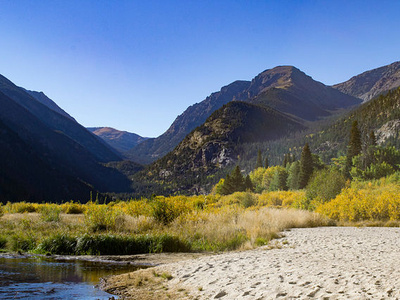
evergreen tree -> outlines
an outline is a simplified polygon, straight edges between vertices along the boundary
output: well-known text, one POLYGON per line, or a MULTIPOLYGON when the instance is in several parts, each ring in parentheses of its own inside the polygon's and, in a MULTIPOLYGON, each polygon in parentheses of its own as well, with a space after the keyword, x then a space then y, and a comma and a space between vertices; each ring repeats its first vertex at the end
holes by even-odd
POLYGON ((265 168, 267 169, 269 166, 268 156, 267 158, 266 156, 265 161, 265 168))
POLYGON ((371 130, 369 136, 368 142, 368 146, 377 146, 377 142, 375 134, 373 130, 371 130))
POLYGON ((245 179, 245 190, 248 191, 254 191, 254 186, 251 180, 249 175, 247 175, 245 179))
POLYGON ((287 183, 288 174, 285 168, 280 167, 275 171, 274 176, 269 187, 269 190, 271 191, 284 190, 288 190, 287 183))
POLYGON ((350 177, 350 172, 352 165, 352 161, 353 157, 354 157, 361 153, 362 149, 361 136, 360 130, 358 128, 358 123, 359 122, 355 121, 352 123, 352 127, 350 133, 350 140, 347 148, 347 152, 345 170, 345 175, 346 177, 350 177))
POLYGON ((288 165, 289 159, 288 161, 289 157, 288 159, 288 154, 284 154, 284 157, 282 166, 285 167, 286 167, 287 163, 288 165))
POLYGON ((258 150, 257 158, 256 169, 262 167, 263 167, 262 161, 262 157, 261 152, 262 151, 258 150))
POLYGON ((239 166, 236 166, 236 167, 232 173, 231 174, 231 178, 230 176, 232 186, 233 186, 234 191, 244 191, 245 187, 245 182, 240 170, 239 166))
POLYGON ((364 170, 369 167, 370 167, 370 165, 374 163, 374 152, 376 148, 377 144, 375 134, 373 130, 371 130, 367 140, 367 142, 364 153, 363 152, 362 161, 363 168, 364 170))
POLYGON ((289 189, 294 190, 298 190, 300 187, 299 183, 300 175, 300 162, 298 161, 294 161, 289 168, 288 173, 288 177, 287 184, 289 189))
POLYGON ((302 150, 300 162, 299 186, 301 189, 306 187, 307 184, 312 174, 313 170, 313 160, 311 152, 308 143, 306 143, 302 150))
POLYGON ((228 195, 234 192, 234 186, 233 186, 231 178, 229 174, 227 174, 227 175, 220 190, 222 195, 228 195))

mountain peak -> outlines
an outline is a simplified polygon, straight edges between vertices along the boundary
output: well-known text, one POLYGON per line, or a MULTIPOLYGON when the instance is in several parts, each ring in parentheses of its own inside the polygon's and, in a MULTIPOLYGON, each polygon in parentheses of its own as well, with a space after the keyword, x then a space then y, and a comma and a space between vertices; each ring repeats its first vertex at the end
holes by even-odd
POLYGON ((366 102, 377 96, 395 88, 400 86, 400 60, 391 64, 381 67, 364 72, 358 75, 353 77, 347 81, 333 86, 335 88, 346 94, 359 98, 366 102))

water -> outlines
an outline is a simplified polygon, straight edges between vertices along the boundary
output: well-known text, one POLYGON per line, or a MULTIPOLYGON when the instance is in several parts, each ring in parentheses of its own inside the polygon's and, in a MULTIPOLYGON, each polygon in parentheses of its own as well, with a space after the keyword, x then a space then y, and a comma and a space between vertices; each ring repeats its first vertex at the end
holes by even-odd
POLYGON ((112 299, 113 295, 107 293, 95 287, 99 282, 99 279, 102 277, 130 272, 135 270, 139 267, 123 264, 114 264, 84 261, 74 260, 67 260, 61 261, 43 257, 30 257, 18 258, 4 256, 0 258, 0 299, 94 299, 112 299))

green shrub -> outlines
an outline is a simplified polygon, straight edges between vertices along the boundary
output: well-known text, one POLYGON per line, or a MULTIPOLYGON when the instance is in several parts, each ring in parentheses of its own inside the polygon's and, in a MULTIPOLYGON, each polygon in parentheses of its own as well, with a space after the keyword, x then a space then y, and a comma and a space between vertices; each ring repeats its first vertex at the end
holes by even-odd
MULTIPOLYGON (((346 183, 346 179, 343 173, 338 170, 333 168, 329 169, 324 169, 314 172, 314 173, 309 182, 306 189, 306 199, 307 203, 311 203, 312 199, 319 203, 324 203, 329 201, 335 198, 341 191, 345 187, 346 183)), ((307 209, 314 209, 316 205, 311 204, 307 209)))
POLYGON ((61 210, 60 206, 59 206, 55 204, 46 204, 40 207, 40 216, 43 221, 48 222, 59 222, 60 220, 60 216, 61 210))
POLYGON ((109 230, 115 230, 118 226, 122 226, 124 222, 123 214, 112 207, 106 205, 102 205, 88 204, 85 213, 85 224, 90 232, 95 232, 109 230))
POLYGON ((85 206, 85 205, 71 201, 66 203, 65 202, 62 206, 62 209, 64 213, 69 214, 80 214, 84 213, 86 209, 85 206))
POLYGON ((155 220, 160 223, 166 225, 170 223, 176 218, 178 217, 180 213, 178 210, 174 209, 174 207, 172 203, 168 203, 165 198, 161 197, 158 197, 153 200, 151 204, 152 206, 152 215, 155 220))
POLYGON ((7 245, 7 238, 3 236, 0 236, 0 249, 5 249, 7 245))
POLYGON ((239 201, 242 206, 246 208, 250 207, 255 205, 256 201, 256 197, 252 194, 248 192, 243 192, 245 193, 238 193, 237 197, 239 198, 239 201))
POLYGON ((36 239, 31 236, 18 235, 15 235, 11 236, 11 247, 10 247, 12 251, 23 251, 25 252, 33 250, 36 248, 36 239))
POLYGON ((76 245, 77 243, 76 238, 72 237, 62 234, 59 234, 52 236, 44 240, 38 245, 37 250, 38 251, 42 253, 46 253, 64 255, 72 255, 76 254, 76 245))
POLYGON ((166 234, 150 236, 152 235, 127 236, 103 234, 99 235, 92 235, 87 234, 77 237, 73 237, 62 235, 57 235, 47 238, 38 246, 37 251, 44 253, 67 255, 128 255, 150 253, 173 252, 186 252, 191 250, 190 245, 186 242, 182 241, 177 237, 166 234))

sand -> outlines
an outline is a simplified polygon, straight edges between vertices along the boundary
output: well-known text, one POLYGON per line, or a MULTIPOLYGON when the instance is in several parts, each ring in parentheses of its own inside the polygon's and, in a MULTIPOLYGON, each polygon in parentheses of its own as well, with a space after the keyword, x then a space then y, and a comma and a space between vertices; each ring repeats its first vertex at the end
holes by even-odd
MULTIPOLYGON (((343 227, 323 227, 325 228, 295 229, 283 233, 285 237, 275 241, 275 245, 262 247, 253 250, 200 257, 195 259, 168 264, 157 267, 151 271, 154 274, 170 274, 172 279, 164 279, 158 283, 147 288, 147 297, 153 295, 160 299, 166 298, 193 299, 362 299, 400 299, 400 228, 365 228, 343 227)), ((146 289, 146 284, 137 285, 137 273, 112 277, 105 282, 104 288, 130 299, 139 299, 140 289, 146 289), (136 278, 130 281, 126 278, 136 278)), ((147 276, 151 270, 146 270, 147 276)))

